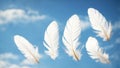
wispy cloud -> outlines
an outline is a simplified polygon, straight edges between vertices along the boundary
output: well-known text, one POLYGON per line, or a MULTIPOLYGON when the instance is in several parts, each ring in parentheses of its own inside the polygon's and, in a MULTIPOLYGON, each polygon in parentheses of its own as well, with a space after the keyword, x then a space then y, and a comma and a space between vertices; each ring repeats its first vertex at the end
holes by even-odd
POLYGON ((106 46, 102 49, 106 50, 110 50, 116 45, 112 44, 108 46, 106 46))
POLYGON ((12 23, 23 22, 27 23, 25 22, 34 22, 40 20, 44 20, 46 17, 46 15, 40 15, 38 11, 31 10, 17 9, 7 9, 5 10, 0 10, 0 24, 5 24, 12 23))
POLYGON ((90 24, 88 16, 80 16, 81 25, 82 31, 83 31, 90 27, 90 24))
POLYGON ((113 29, 116 30, 116 29, 120 29, 120 20, 114 23, 116 24, 113 25, 113 29))
POLYGON ((6 31, 7 28, 3 27, 0 27, 0 31, 4 31, 2 32, 6 31))
POLYGON ((90 25, 88 21, 81 20, 81 25, 82 31, 86 30, 90 25))
POLYGON ((116 44, 120 44, 120 37, 116 39, 115 42, 116 44))
MULTIPOLYGON (((30 66, 25 64, 21 62, 20 62, 17 64, 11 61, 18 61, 19 59, 20 58, 16 55, 12 53, 2 53, 4 54, 0 54, 0 68, 32 68, 30 66)), ((23 59, 23 61, 24 61, 24 60, 23 59)))

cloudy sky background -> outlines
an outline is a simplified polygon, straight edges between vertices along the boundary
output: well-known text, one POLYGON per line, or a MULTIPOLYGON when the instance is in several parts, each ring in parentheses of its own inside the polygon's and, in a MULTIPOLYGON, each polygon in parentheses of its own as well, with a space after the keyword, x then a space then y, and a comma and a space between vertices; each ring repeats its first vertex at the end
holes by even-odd
POLYGON ((1 0, 0 3, 0 68, 48 68, 90 68, 88 67, 95 68, 119 68, 120 66, 120 30, 120 5, 120 1, 118 0, 50 0, 1 0), (70 57, 66 54, 64 50, 65 48, 61 40, 66 22, 73 14, 77 14, 79 17, 81 21, 82 26, 82 30, 80 38, 80 43, 81 41, 80 47, 84 46, 89 36, 92 36, 96 38, 99 42, 100 47, 102 47, 105 51, 105 52, 109 54, 110 59, 111 63, 109 64, 103 64, 99 62, 96 62, 89 57, 87 53, 85 48, 82 49, 82 55, 83 53, 81 60, 76 62, 70 57), (98 10, 106 17, 107 21, 111 22, 113 28, 111 38, 110 40, 106 42, 101 39, 102 38, 97 37, 90 25, 89 19, 88 16, 87 11, 90 7, 94 8, 98 10), (60 34, 59 47, 59 55, 57 59, 53 60, 47 55, 43 51, 47 49, 43 46, 44 33, 47 27, 54 19, 59 25, 60 34), (34 64, 34 65, 29 63, 17 48, 15 44, 13 39, 14 35, 18 35, 16 34, 23 36, 33 44, 33 46, 38 46, 39 48, 39 53, 42 54, 42 57, 39 64, 34 64))

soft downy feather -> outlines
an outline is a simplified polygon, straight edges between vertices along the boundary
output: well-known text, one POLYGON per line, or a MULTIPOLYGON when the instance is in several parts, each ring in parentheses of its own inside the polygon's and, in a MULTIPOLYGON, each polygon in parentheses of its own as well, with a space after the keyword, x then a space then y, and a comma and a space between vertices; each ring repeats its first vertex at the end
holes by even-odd
POLYGON ((52 21, 54 22, 50 23, 45 32, 44 39, 44 43, 43 41, 44 46, 49 50, 44 52, 48 55, 54 60, 56 59, 58 55, 59 41, 59 32, 58 25, 56 21, 52 21))
POLYGON ((82 55, 79 49, 78 50, 79 43, 80 45, 79 41, 79 37, 81 32, 81 28, 80 21, 79 17, 75 14, 76 15, 71 16, 67 22, 66 27, 65 25, 64 33, 62 39, 63 42, 66 48, 66 50, 65 50, 68 55, 72 57, 74 57, 72 58, 76 61, 80 60, 80 59, 82 55))
POLYGON ((89 37, 86 43, 86 49, 91 58, 96 60, 97 63, 98 61, 102 63, 106 64, 110 63, 109 59, 109 55, 104 52, 102 48, 100 48, 98 42, 95 38, 91 37, 89 37))
POLYGON ((102 14, 97 10, 93 8, 89 8, 88 11, 89 18, 91 23, 92 28, 95 30, 96 30, 97 35, 101 37, 101 39, 102 37, 104 41, 106 41, 110 39, 112 28, 111 23, 108 23, 108 22, 102 14))
POLYGON ((38 47, 33 47, 33 46, 28 40, 23 37, 19 35, 15 35, 14 37, 14 41, 19 50, 22 52, 27 59, 28 60, 32 63, 39 63, 39 58, 40 60, 41 56, 38 51, 38 47))

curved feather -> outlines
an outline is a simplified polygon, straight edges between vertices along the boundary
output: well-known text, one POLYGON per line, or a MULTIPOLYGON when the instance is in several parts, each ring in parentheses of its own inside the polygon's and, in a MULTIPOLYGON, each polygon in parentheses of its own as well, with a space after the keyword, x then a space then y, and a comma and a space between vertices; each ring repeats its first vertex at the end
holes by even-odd
POLYGON ((38 51, 38 47, 33 47, 33 46, 28 40, 23 37, 19 35, 15 35, 14 37, 14 41, 16 45, 18 48, 30 62, 35 63, 39 63, 39 60, 41 56, 38 51))
POLYGON ((98 42, 95 38, 91 37, 89 37, 86 43, 86 49, 91 58, 96 60, 96 62, 100 61, 102 63, 106 63, 104 64, 110 63, 109 59, 109 55, 104 52, 102 48, 99 47, 98 42))
POLYGON ((77 49, 80 43, 79 42, 79 38, 81 31, 80 20, 78 16, 76 15, 72 15, 74 16, 71 16, 67 22, 66 27, 65 25, 64 33, 62 39, 63 42, 66 48, 66 52, 69 56, 73 57, 73 59, 77 61, 80 60, 82 54, 81 54, 80 50, 77 49))
POLYGON ((44 46, 49 50, 47 51, 45 51, 47 55, 48 55, 53 59, 55 60, 58 55, 58 50, 59 46, 58 48, 59 42, 59 32, 58 25, 56 21, 54 21, 50 24, 49 25, 46 30, 45 32, 44 39, 44 43, 43 41, 44 46))
POLYGON ((98 35, 99 36, 102 38, 103 38, 104 41, 106 41, 110 39, 112 28, 111 23, 108 23, 108 22, 102 14, 97 10, 93 8, 89 8, 88 11, 89 18, 93 29, 97 31, 96 32, 98 35))

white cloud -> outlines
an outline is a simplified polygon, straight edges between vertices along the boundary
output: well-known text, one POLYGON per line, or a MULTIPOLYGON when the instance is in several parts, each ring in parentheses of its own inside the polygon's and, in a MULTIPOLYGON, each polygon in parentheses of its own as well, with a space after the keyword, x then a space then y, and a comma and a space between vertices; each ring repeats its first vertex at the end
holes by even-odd
POLYGON ((39 11, 29 10, 26 11, 22 9, 8 9, 6 10, 0 10, 0 24, 14 23, 21 22, 32 22, 45 19, 47 17, 45 15, 41 15, 37 12, 39 11))
POLYGON ((26 59, 22 61, 21 64, 22 65, 32 65, 34 63, 28 62, 30 61, 26 59))
POLYGON ((14 64, 13 64, 8 67, 10 68, 29 68, 31 67, 25 66, 21 66, 14 64))
POLYGON ((19 62, 18 64, 16 63, 11 61, 16 61, 17 62, 19 59, 20 58, 16 55, 12 53, 2 53, 4 54, 0 54, 0 68, 32 68, 28 65, 24 64, 21 65, 22 62, 19 62))
POLYGON ((7 68, 5 67, 9 65, 9 63, 8 62, 1 60, 0 61, 0 68, 7 68))
POLYGON ((29 66, 25 65, 23 66, 18 64, 12 63, 8 61, 0 60, 0 68, 31 68, 29 66))
POLYGON ((18 59, 18 56, 14 54, 10 53, 3 53, 5 54, 0 54, 0 59, 13 59, 14 60, 18 59))

